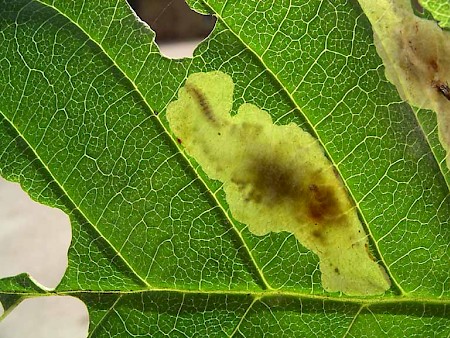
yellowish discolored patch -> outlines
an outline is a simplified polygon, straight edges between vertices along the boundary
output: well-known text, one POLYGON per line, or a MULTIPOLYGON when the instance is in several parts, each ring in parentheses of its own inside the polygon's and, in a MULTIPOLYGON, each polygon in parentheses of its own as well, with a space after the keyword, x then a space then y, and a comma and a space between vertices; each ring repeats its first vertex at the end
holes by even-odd
POLYGON ((351 295, 366 295, 381 294, 390 287, 390 282, 383 269, 370 256, 365 232, 354 208, 330 161, 326 158, 317 140, 293 123, 286 125, 274 125, 269 114, 251 104, 242 104, 234 117, 230 115, 234 85, 231 77, 221 72, 191 74, 180 92, 178 100, 171 103, 167 109, 167 117, 171 129, 188 154, 196 160, 209 177, 222 182, 233 218, 247 225, 249 230, 257 236, 273 232, 287 231, 294 234, 301 243, 319 256, 324 290, 332 292, 341 292, 351 295))
POLYGON ((358 0, 361 6, 371 23, 374 34, 374 40, 377 51, 383 61, 387 79, 395 85, 402 99, 408 102, 415 107, 434 110, 437 115, 439 137, 442 145, 447 152, 446 161, 450 168, 450 90, 449 86, 450 78, 450 32, 442 30, 435 22, 417 17, 412 10, 410 0, 358 0))

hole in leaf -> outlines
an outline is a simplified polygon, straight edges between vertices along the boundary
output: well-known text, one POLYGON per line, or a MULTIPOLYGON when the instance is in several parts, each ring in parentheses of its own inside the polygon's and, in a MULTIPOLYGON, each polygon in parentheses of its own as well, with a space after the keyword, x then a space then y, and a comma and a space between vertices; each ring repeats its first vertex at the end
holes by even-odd
POLYGON ((215 18, 211 16, 202 15, 192 10, 184 0, 128 0, 129 3, 139 17, 149 25, 156 34, 155 41, 164 55, 171 58, 193 57, 193 52, 200 42, 208 36, 213 29, 215 22, 215 18))
POLYGON ((21 188, 19 184, 9 182, 0 178, 0 218, 1 222, 0 235, 0 278, 12 276, 25 272, 29 273, 33 278, 46 287, 53 288, 57 286, 65 272, 68 263, 67 254, 71 239, 71 229, 68 216, 60 210, 43 205, 33 201, 21 188))
POLYGON ((75 297, 59 296, 52 297, 43 297, 26 299, 21 303, 9 314, 0 322, 0 334, 2 338, 20 338, 24 337, 43 338, 55 337, 62 338, 74 338, 87 337, 88 331, 88 312, 84 303, 75 297))
POLYGON ((418 14, 423 15, 424 13, 424 9, 419 2, 419 0, 411 0, 411 6, 417 15, 418 14))

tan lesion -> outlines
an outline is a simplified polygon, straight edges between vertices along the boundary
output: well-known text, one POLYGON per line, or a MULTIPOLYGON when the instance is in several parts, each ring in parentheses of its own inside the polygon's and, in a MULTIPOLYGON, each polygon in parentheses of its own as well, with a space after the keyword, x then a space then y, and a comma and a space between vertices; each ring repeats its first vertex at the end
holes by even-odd
POLYGON ((167 115, 170 126, 176 137, 183 140, 182 144, 187 153, 195 159, 210 178, 220 180, 223 185, 229 207, 234 218, 247 225, 249 230, 256 235, 285 231, 292 233, 305 246, 318 255, 322 274, 323 289, 334 292, 338 291, 353 295, 381 294, 391 286, 383 270, 367 253, 365 246, 367 240, 365 232, 354 207, 332 164, 325 156, 317 140, 294 124, 276 126, 269 115, 254 105, 244 103, 234 116, 229 115, 232 103, 233 83, 229 76, 221 72, 195 73, 189 77, 177 100, 169 105, 167 115))

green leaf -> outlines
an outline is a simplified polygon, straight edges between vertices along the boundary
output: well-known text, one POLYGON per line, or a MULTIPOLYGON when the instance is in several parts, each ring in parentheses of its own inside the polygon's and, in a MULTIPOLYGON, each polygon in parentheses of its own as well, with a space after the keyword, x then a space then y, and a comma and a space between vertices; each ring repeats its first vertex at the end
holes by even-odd
POLYGON ((450 28, 450 2, 446 0, 420 0, 420 4, 431 13, 436 20, 439 21, 439 24, 441 27, 450 28))
MULTIPOLYGON (((450 272, 449 265, 450 175, 438 136, 436 117, 432 111, 415 109, 401 100, 394 86, 387 81, 373 42, 371 27, 357 3, 343 0, 320 2, 191 1, 195 8, 218 16, 214 32, 197 50, 193 59, 174 61, 160 56, 152 31, 134 16, 125 1, 1 0, 0 5, 0 172, 3 177, 18 182, 36 201, 63 209, 71 218, 73 240, 69 252, 69 264, 64 278, 52 294, 78 296, 88 307, 90 318, 90 337, 152 335, 257 337, 262 335, 305 336, 409 336, 423 334, 444 338, 449 335, 450 272), (317 256, 286 231, 257 236, 232 217, 221 184, 209 178, 199 166, 181 150, 166 120, 166 108, 190 74, 218 70, 230 75, 235 83, 233 112, 244 103, 251 103, 269 113, 277 125, 293 122, 316 138, 335 167, 352 198, 367 233, 372 254, 385 268, 393 285, 383 296, 352 297, 323 290, 317 256)), ((24 298, 49 295, 22 275, 0 281, 0 301, 10 309, 24 298)))

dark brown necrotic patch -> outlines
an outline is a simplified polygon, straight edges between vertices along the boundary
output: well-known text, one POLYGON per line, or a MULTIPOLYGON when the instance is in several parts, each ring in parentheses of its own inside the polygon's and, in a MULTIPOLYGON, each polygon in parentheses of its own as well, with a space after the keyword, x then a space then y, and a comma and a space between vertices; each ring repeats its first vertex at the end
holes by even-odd
POLYGON ((342 214, 341 207, 334 188, 329 186, 314 183, 309 185, 309 191, 310 191, 307 209, 310 217, 318 223, 323 223, 332 220, 336 222, 342 214))
POLYGON ((320 172, 311 173, 307 168, 294 168, 283 162, 275 158, 262 157, 253 159, 244 172, 236 173, 233 182, 239 186, 243 192, 245 191, 247 200, 267 205, 270 208, 279 205, 284 205, 303 221, 308 221, 315 224, 325 226, 342 225, 343 212, 340 201, 334 188, 324 183, 323 174, 320 172))

